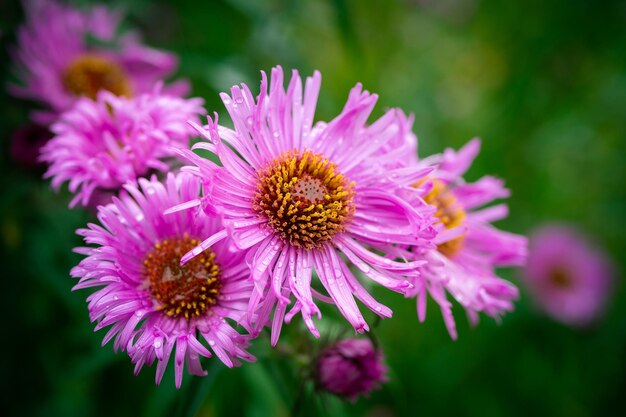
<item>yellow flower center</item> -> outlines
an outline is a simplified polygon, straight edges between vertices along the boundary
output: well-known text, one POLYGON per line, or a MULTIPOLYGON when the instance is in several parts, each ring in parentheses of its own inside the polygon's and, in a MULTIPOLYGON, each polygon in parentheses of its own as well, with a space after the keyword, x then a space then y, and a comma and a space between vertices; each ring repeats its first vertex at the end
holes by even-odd
POLYGON ((164 311, 169 317, 178 317, 183 316, 187 319, 200 316, 217 303, 220 290, 222 286, 220 279, 220 269, 215 261, 215 253, 208 249, 182 266, 180 266, 180 259, 184 254, 198 245, 201 241, 186 237, 182 238, 164 240, 156 244, 153 249, 144 260, 144 274, 147 279, 151 293, 160 303, 160 310, 164 311))
MULTIPOLYGON (((435 216, 439 219, 438 223, 442 223, 446 229, 451 229, 462 225, 465 218, 465 212, 458 203, 456 197, 444 182, 437 179, 433 179, 433 189, 423 198, 427 203, 436 207, 435 216)), ((438 251, 448 257, 452 257, 462 249, 465 236, 461 236, 438 245, 438 251)))
POLYGON ((261 215, 266 217, 269 225, 282 240, 294 246, 309 249, 319 247, 338 233, 344 230, 355 209, 353 202, 355 184, 336 171, 337 166, 321 155, 307 150, 303 152, 295 151, 285 152, 258 172, 257 192, 253 200, 253 208, 261 215))
POLYGON ((85 96, 96 100, 97 93, 101 90, 106 90, 118 96, 131 96, 131 89, 130 82, 127 75, 123 69, 115 63, 105 58, 95 55, 87 54, 77 58, 68 66, 63 75, 63 81, 64 85, 68 91, 77 96, 85 96))

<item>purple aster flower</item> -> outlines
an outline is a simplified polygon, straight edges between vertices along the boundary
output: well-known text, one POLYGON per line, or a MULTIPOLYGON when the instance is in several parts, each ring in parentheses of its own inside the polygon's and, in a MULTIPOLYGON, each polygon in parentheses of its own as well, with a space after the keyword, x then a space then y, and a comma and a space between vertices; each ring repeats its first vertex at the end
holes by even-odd
POLYGON ((382 351, 374 346, 370 339, 345 339, 323 350, 317 360, 314 373, 317 388, 354 401, 358 396, 365 395, 378 388, 380 384, 387 381, 387 369, 383 361, 382 351))
POLYGON ((197 166, 189 169, 203 178, 205 196, 180 208, 202 204, 208 212, 216 210, 224 216, 225 231, 207 238, 202 245, 184 257, 183 262, 228 235, 240 249, 246 249, 255 285, 248 313, 259 312, 259 317, 268 317, 274 308, 272 323, 272 344, 276 344, 284 318, 288 323, 295 314, 300 313, 311 332, 319 336, 311 317, 322 317, 314 299, 333 303, 359 333, 369 329, 355 301, 355 297, 380 317, 391 317, 391 310, 374 299, 347 265, 352 264, 373 281, 395 291, 404 293, 412 286, 407 277, 414 274, 423 261, 399 262, 380 255, 367 247, 367 243, 426 245, 434 235, 428 206, 415 207, 391 191, 403 188, 416 191, 410 187, 432 170, 424 167, 394 168, 395 156, 378 151, 410 130, 410 121, 398 110, 392 109, 371 125, 365 124, 378 98, 358 85, 352 90, 342 113, 330 122, 312 125, 321 79, 319 71, 305 81, 304 94, 302 80, 295 70, 286 91, 283 84, 283 70, 278 66, 272 70, 271 86, 263 72, 260 95, 255 100, 246 84, 233 87, 230 96, 222 93, 222 99, 234 123, 234 131, 220 126, 209 118, 209 126, 196 128, 211 142, 200 142, 193 148, 208 150, 218 155, 223 167, 188 151, 184 153, 197 166), (287 306, 293 302, 291 309, 286 315, 287 306))
POLYGON ((436 208, 437 228, 436 248, 416 250, 412 248, 402 255, 409 259, 417 257, 428 261, 421 269, 421 275, 414 279, 415 286, 408 294, 417 298, 417 308, 420 321, 425 321, 427 298, 428 293, 439 304, 447 328, 452 338, 457 339, 456 325, 452 313, 452 304, 447 298, 447 292, 464 307, 472 324, 477 324, 479 311, 496 318, 513 309, 513 301, 518 298, 518 289, 511 283, 498 277, 494 271, 495 267, 522 265, 525 261, 527 242, 525 237, 496 229, 491 223, 507 216, 508 210, 505 204, 483 207, 496 199, 508 197, 510 192, 505 189, 501 180, 486 175, 474 183, 466 183, 461 176, 467 171, 480 149, 480 140, 474 139, 457 152, 447 148, 442 155, 427 158, 428 162, 439 162, 439 168, 425 181, 416 185, 423 195, 423 200, 436 208))
POLYGON ((524 276, 524 281, 535 301, 550 316, 563 323, 574 326, 586 326, 597 320, 604 311, 612 289, 612 264, 602 252, 572 227, 561 225, 549 225, 536 230, 531 236, 529 256, 524 276))
MULTIPOLYGON (((18 44, 13 53, 16 64, 15 72, 22 85, 11 85, 11 92, 22 98, 34 100, 44 104, 50 109, 33 113, 33 119, 45 125, 53 122, 60 113, 70 108, 79 96, 84 96, 95 99, 99 90, 107 90, 117 95, 132 96, 151 91, 156 82, 166 78, 177 66, 176 55, 143 46, 136 33, 118 34, 122 14, 102 6, 96 6, 83 11, 51 0, 24 1, 26 23, 18 32, 18 44)), ((168 92, 175 95, 185 94, 188 89, 186 81, 171 85, 168 92)))
POLYGON ((138 184, 126 184, 125 191, 109 205, 99 207, 98 217, 101 225, 90 224, 88 228, 77 231, 91 247, 77 248, 77 252, 88 256, 70 271, 72 276, 81 279, 74 289, 102 287, 88 297, 90 319, 97 323, 96 330, 111 326, 104 338, 103 345, 114 339, 114 349, 126 350, 134 363, 136 375, 145 364, 150 365, 157 360, 156 383, 159 385, 171 355, 174 361, 176 386, 180 388, 185 361, 190 374, 205 375, 199 357, 211 357, 210 349, 228 368, 239 364, 239 359, 253 362, 254 358, 246 350, 251 336, 239 334, 229 321, 239 322, 245 313, 252 286, 242 253, 234 250, 227 239, 203 252, 183 266, 179 266, 181 256, 199 243, 199 237, 224 230, 217 216, 198 215, 197 210, 163 215, 166 208, 197 197, 201 183, 193 176, 186 174, 169 174, 164 185, 156 180, 139 179, 138 184))
POLYGON ((70 208, 77 204, 88 205, 94 191, 116 190, 123 184, 146 174, 151 170, 168 171, 169 167, 162 159, 173 156, 172 146, 187 147, 190 138, 195 132, 186 122, 204 112, 202 99, 185 99, 162 94, 158 85, 153 92, 130 98, 117 96, 107 91, 101 91, 95 101, 86 98, 80 99, 72 109, 64 113, 51 129, 56 136, 43 147, 41 159, 51 164, 44 177, 52 179, 52 186, 57 189, 68 180, 70 191, 75 195, 71 202, 70 208))

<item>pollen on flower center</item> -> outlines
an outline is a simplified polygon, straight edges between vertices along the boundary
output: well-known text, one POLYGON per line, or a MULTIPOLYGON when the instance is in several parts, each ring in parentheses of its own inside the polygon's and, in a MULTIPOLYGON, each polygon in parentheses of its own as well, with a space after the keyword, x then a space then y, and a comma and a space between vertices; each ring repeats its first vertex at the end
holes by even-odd
POLYGON ((115 63, 105 58, 95 55, 88 54, 79 57, 74 60, 65 71, 63 75, 63 81, 64 85, 68 91, 77 96, 85 96, 96 100, 97 93, 101 90, 106 90, 118 96, 130 96, 131 92, 130 83, 128 77, 123 69, 115 63))
MULTIPOLYGON (((423 198, 427 203, 436 207, 435 215, 446 229, 451 229, 462 225, 465 218, 465 212, 458 203, 456 197, 446 184, 439 180, 433 178, 433 189, 423 198)), ((437 247, 440 252, 448 257, 452 257, 461 250, 465 237, 461 236, 440 244, 437 247)))
POLYGON ((253 208, 261 215, 267 218, 268 224, 281 239, 291 245, 308 249, 318 247, 338 233, 344 230, 354 212, 354 183, 336 171, 337 166, 322 155, 306 150, 302 152, 296 151, 285 152, 258 172, 257 192, 253 201, 253 208))
POLYGON ((178 317, 183 316, 187 319, 200 316, 216 303, 222 286, 220 279, 220 269, 215 260, 215 253, 208 249, 182 266, 180 266, 180 259, 184 254, 198 245, 201 241, 187 237, 164 240, 156 244, 153 249, 144 260, 144 273, 149 284, 149 288, 153 296, 160 304, 160 309, 171 317, 178 317))

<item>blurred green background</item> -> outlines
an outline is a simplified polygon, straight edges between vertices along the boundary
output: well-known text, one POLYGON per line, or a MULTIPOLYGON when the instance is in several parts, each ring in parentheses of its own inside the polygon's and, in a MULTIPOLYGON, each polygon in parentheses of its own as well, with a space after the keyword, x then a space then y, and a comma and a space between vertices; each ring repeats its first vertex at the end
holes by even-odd
MULTIPOLYGON (((504 178, 513 192, 510 217, 499 226, 524 235, 547 220, 574 222, 612 255, 618 266, 618 285, 604 319, 591 329, 575 330, 557 324, 537 311, 524 288, 515 312, 506 316, 500 325, 485 317, 477 329, 468 328, 461 308, 454 309, 460 329, 459 342, 451 341, 432 302, 425 325, 417 322, 414 302, 381 290, 375 295, 394 309, 394 318, 380 323, 375 330, 391 367, 390 384, 354 404, 308 394, 302 408, 305 414, 388 416, 566 416, 617 415, 626 391, 626 296, 619 279, 624 268, 626 213, 626 1, 559 0, 547 1, 450 0, 378 1, 336 0, 307 1, 285 0, 158 1, 136 0, 121 3, 129 14, 128 24, 142 30, 148 44, 177 52, 181 58, 180 74, 192 80, 193 94, 205 98, 207 109, 228 118, 216 94, 243 80, 258 92, 259 71, 280 63, 286 69, 297 68, 305 76, 318 68, 324 75, 317 117, 325 120, 340 112, 349 90, 357 81, 380 96, 375 116, 392 106, 414 113, 421 156, 462 145, 473 136, 483 137, 483 150, 468 176, 471 180, 488 173, 504 178)), ((199 416, 238 415, 254 416, 289 415, 298 382, 298 367, 279 352, 268 349, 266 336, 258 340, 254 349, 261 362, 232 370, 210 365, 211 378, 193 380, 186 374, 182 391, 176 391, 169 371, 160 387, 153 386, 154 367, 134 378, 129 358, 100 345, 103 333, 94 334, 88 319, 84 291, 72 293, 68 271, 81 259, 70 250, 81 243, 72 231, 91 220, 91 213, 67 209, 68 194, 51 192, 39 174, 12 163, 9 154, 11 132, 27 122, 29 104, 11 98, 0 92, 1 169, 0 234, 2 245, 2 390, 9 416, 166 416, 197 410, 199 416)), ((9 78, 8 49, 23 15, 18 1, 0 2, 1 77, 4 86, 9 78)), ((300 337, 296 325, 288 326, 285 343, 300 337)), ((502 275, 519 284, 518 271, 504 271, 502 275)))

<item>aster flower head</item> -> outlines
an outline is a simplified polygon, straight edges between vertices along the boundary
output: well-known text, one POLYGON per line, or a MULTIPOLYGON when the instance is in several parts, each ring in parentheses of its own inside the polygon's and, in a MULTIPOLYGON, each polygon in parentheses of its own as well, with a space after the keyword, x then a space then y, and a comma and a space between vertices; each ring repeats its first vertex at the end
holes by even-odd
POLYGON ((323 350, 316 361, 314 374, 316 385, 319 390, 328 392, 353 401, 360 396, 368 394, 379 387, 383 383, 387 381, 387 368, 384 363, 382 351, 374 346, 371 340, 366 338, 359 339, 345 339, 323 350))
POLYGON ((529 257, 524 273, 524 282, 533 298, 540 308, 556 320, 568 325, 579 327, 590 325, 600 317, 606 306, 613 287, 612 264, 604 253, 572 226, 554 224, 539 228, 531 235, 529 257))
MULTIPOLYGON (((18 31, 18 45, 12 53, 16 62, 15 73, 21 84, 10 86, 11 93, 19 97, 43 103, 48 109, 33 114, 35 121, 45 124, 53 122, 60 113, 70 108, 77 99, 83 96, 95 99, 99 90, 107 90, 117 95, 132 96, 149 92, 157 81, 165 79, 177 66, 177 59, 175 55, 147 47, 142 44, 137 34, 130 32, 120 35, 119 30, 122 14, 103 5, 95 6, 89 9, 79 9, 51 0, 23 1, 27 21, 18 31)), ((176 95, 183 95, 188 91, 187 82, 178 82, 169 87, 168 93, 176 95)))
MULTIPOLYGON (((245 250, 255 284, 248 314, 258 313, 260 317, 268 317, 273 309, 272 344, 276 344, 284 318, 288 323, 295 314, 300 313, 311 332, 320 336, 311 318, 322 316, 314 300, 332 302, 359 333, 369 328, 354 300, 357 299, 379 316, 391 317, 391 310, 374 299, 347 265, 352 264, 372 281, 398 292, 405 292, 411 285, 408 279, 423 262, 399 262, 378 254, 367 247, 368 243, 426 245, 434 235, 428 208, 413 206, 390 190, 407 188, 431 171, 429 167, 395 168, 389 164, 394 160, 384 152, 376 153, 399 135, 405 135, 410 122, 399 110, 393 109, 369 126, 366 122, 377 100, 377 96, 364 91, 360 84, 353 88, 342 112, 330 122, 312 124, 321 81, 318 71, 303 83, 295 70, 286 90, 283 84, 283 70, 278 66, 272 70, 270 85, 263 72, 260 95, 255 99, 246 84, 233 87, 230 96, 222 93, 222 99, 233 121, 234 130, 218 126, 217 121, 209 119, 207 127, 196 127, 210 141, 197 143, 194 148, 208 150, 220 156, 221 167, 190 152, 184 154, 197 166, 188 168, 204 179, 204 198, 186 205, 200 204, 210 212, 216 210, 223 215, 226 230, 238 247, 245 250), (313 270, 319 279, 314 280, 313 270)), ((202 245, 182 260, 186 261, 224 235, 208 236, 202 245)), ((265 325, 262 319, 256 325, 265 325)))
POLYGON ((170 168, 162 159, 174 156, 173 146, 187 146, 194 131, 186 122, 197 118, 204 111, 201 98, 185 99, 163 94, 157 84, 154 91, 133 98, 119 97, 107 91, 101 91, 95 101, 86 98, 80 99, 72 109, 64 113, 51 129, 55 136, 42 149, 42 160, 50 165, 44 178, 52 178, 52 185, 56 190, 66 181, 69 185, 69 189, 74 195, 70 207, 79 203, 84 206, 89 205, 94 191, 111 190, 115 191, 125 183, 147 174, 151 170, 166 171, 170 168))
POLYGON ((423 200, 434 207, 438 234, 435 240, 436 248, 413 250, 413 256, 409 253, 403 254, 408 258, 418 256, 428 261, 421 269, 421 274, 414 279, 415 288, 408 294, 417 298, 418 316, 421 322, 425 320, 427 297, 428 293, 439 304, 447 328, 452 338, 457 339, 456 325, 452 313, 452 305, 447 298, 447 292, 465 308, 471 323, 477 324, 479 311, 497 319, 504 313, 513 309, 513 301, 518 298, 518 290, 513 284, 496 276, 494 269, 503 266, 522 265, 525 261, 527 242, 525 237, 496 229, 491 223, 507 216, 508 210, 505 203, 484 207, 496 199, 508 197, 509 193, 502 181, 490 176, 485 176, 473 183, 466 182, 463 177, 480 150, 480 140, 474 139, 457 152, 447 148, 443 154, 428 159, 439 164, 438 169, 426 180, 415 185, 422 191, 423 200))
POLYGON ((91 320, 97 323, 96 330, 110 327, 103 340, 103 345, 113 340, 115 350, 127 351, 138 373, 143 366, 157 362, 156 383, 160 383, 171 356, 173 356, 176 386, 180 388, 185 363, 190 374, 205 375, 199 357, 212 357, 211 351, 228 367, 238 365, 240 359, 251 361, 255 359, 246 351, 251 336, 238 333, 230 322, 239 322, 245 313, 252 286, 242 253, 233 249, 227 238, 200 254, 184 266, 180 266, 180 258, 188 250, 198 244, 200 236, 225 232, 218 217, 201 215, 196 210, 164 215, 164 209, 196 197, 200 190, 200 182, 194 177, 184 173, 177 176, 169 174, 165 183, 144 179, 125 185, 125 191, 109 205, 99 207, 98 217, 100 224, 89 224, 87 228, 76 231, 90 246, 75 250, 87 256, 70 273, 80 280, 75 289, 101 287, 87 298, 91 320))

